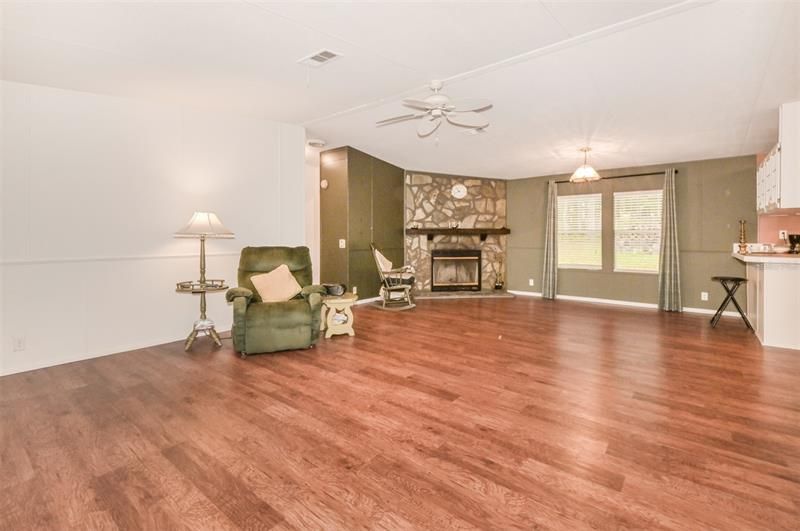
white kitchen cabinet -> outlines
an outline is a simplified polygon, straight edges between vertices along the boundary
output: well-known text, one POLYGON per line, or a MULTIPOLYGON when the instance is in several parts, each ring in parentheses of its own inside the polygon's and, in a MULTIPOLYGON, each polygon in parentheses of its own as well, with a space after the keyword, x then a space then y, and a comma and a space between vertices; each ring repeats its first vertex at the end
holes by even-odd
POLYGON ((747 315, 762 345, 800 350, 800 328, 796 317, 800 314, 800 256, 787 254, 768 255, 755 253, 747 255, 733 253, 734 258, 745 263, 747 275, 747 315))
POLYGON ((757 169, 757 208, 760 213, 771 212, 780 209, 789 209, 800 208, 800 101, 781 105, 780 109, 779 136, 779 142, 768 154, 757 169))
POLYGON ((757 207, 760 212, 765 212, 780 208, 780 168, 781 150, 779 145, 776 145, 768 154, 759 167, 757 171, 757 207))

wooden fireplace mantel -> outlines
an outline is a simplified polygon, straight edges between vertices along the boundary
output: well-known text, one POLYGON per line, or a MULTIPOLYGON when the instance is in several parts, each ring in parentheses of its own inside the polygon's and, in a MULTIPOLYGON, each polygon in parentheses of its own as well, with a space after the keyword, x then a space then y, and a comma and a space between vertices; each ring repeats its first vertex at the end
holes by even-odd
POLYGON ((479 236, 481 241, 485 241, 488 235, 505 235, 510 234, 510 229, 506 227, 498 228, 457 228, 422 227, 418 228, 406 228, 406 235, 425 235, 429 241, 435 236, 479 236))

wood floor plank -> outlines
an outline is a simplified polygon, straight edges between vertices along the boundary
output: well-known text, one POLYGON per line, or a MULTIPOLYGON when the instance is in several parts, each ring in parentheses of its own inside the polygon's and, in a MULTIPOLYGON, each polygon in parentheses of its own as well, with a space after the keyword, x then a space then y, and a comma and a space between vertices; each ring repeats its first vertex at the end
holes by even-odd
POLYGON ((165 509, 163 498, 152 483, 142 474, 140 466, 125 466, 97 477, 92 484, 99 502, 109 514, 119 529, 132 530, 163 529, 188 529, 169 511, 165 509))
POLYGON ((203 452, 189 443, 184 443, 163 450, 165 457, 189 479, 208 499, 237 525, 245 529, 269 529, 283 520, 283 517, 268 504, 259 498, 236 477, 231 474, 214 457, 203 452))
POLYGON ((771 529, 800 529, 800 355, 796 352, 762 347, 737 319, 725 318, 712 330, 704 316, 668 314, 647 310, 520 298, 508 300, 421 301, 415 311, 396 313, 356 307, 357 335, 321 341, 315 349, 238 358, 227 339, 221 349, 202 339, 187 354, 181 342, 0 378, 0 529, 345 529, 771 529))

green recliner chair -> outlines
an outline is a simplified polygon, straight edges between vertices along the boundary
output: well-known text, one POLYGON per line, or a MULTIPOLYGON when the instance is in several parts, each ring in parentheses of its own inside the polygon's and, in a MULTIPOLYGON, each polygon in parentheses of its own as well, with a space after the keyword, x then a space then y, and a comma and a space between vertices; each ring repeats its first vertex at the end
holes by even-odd
POLYGON ((227 290, 226 300, 233 303, 233 318, 232 337, 235 350, 241 353, 243 358, 250 354, 309 348, 316 343, 320 335, 320 314, 325 287, 312 284, 312 266, 308 247, 246 247, 241 252, 238 273, 238 287, 227 290), (249 278, 254 275, 270 272, 282 264, 286 264, 302 288, 302 292, 290 301, 264 303, 249 278))

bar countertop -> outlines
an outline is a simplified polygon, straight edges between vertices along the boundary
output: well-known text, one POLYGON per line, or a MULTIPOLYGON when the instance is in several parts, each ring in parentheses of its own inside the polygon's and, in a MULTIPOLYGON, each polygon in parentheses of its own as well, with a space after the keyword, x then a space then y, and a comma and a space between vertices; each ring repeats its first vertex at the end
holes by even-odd
POLYGON ((749 253, 744 255, 737 252, 733 252, 732 255, 736 259, 746 263, 769 263, 788 264, 800 266, 800 254, 780 253, 749 253))

